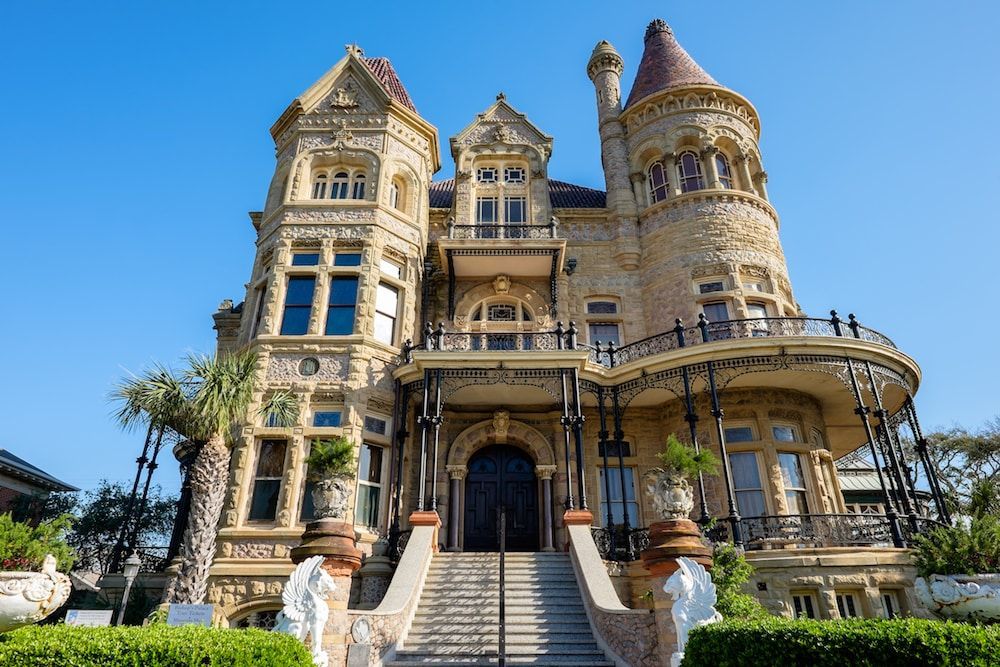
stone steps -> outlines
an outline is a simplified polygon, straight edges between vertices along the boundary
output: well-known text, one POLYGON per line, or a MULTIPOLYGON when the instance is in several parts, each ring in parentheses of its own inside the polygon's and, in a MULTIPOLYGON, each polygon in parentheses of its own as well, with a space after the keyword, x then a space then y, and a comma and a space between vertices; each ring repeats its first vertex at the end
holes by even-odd
MULTIPOLYGON (((470 665, 497 664, 499 639, 499 555, 484 553, 443 553, 434 555, 407 639, 389 666, 405 667, 419 664, 470 665)), ((532 554, 507 554, 505 565, 505 654, 508 665, 612 667, 594 639, 568 554, 554 553, 532 554)))

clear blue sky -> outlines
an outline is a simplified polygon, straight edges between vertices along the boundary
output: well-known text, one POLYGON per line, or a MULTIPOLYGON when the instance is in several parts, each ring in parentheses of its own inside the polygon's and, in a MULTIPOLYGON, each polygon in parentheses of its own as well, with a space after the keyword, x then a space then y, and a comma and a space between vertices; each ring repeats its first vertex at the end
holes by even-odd
MULTIPOLYGON (((1000 5, 992 2, 867 1, 827 2, 618 2, 604 2, 376 3, 36 2, 7 3, 0 29, 0 116, 5 138, 0 166, 4 238, 0 256, 8 274, 0 339, 4 447, 79 487, 91 487, 101 478, 128 479, 133 470, 140 437, 120 433, 109 418, 108 389, 127 370, 213 348, 212 313, 222 298, 241 299, 253 258, 253 233, 245 212, 261 208, 274 163, 268 128, 290 101, 343 56, 345 43, 358 42, 370 56, 390 57, 422 114, 439 128, 445 164, 437 179, 452 175, 446 142, 504 89, 510 101, 555 138, 552 177, 603 189, 593 92, 584 67, 596 41, 608 38, 626 59, 625 86, 629 86, 640 56, 644 27, 653 17, 665 17, 688 50, 717 80, 751 98, 763 118, 762 148, 796 295, 808 313, 821 316, 833 306, 892 336, 925 370, 917 403, 926 426, 977 425, 1000 412, 992 380, 1000 376, 1000 322, 993 293, 1000 235, 997 218, 1000 142, 997 130, 1000 5)), ((169 459, 160 478, 169 488, 179 479, 169 459)))

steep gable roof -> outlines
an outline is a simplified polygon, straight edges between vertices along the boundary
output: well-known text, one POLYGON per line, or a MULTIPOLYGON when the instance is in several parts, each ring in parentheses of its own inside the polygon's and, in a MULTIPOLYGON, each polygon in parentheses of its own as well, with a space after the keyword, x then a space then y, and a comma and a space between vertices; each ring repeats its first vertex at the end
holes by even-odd
POLYGON ((360 57, 361 61, 367 66, 383 86, 387 93, 394 99, 412 111, 417 111, 408 93, 388 58, 382 57, 360 57))
POLYGON ((625 107, 647 96, 660 91, 690 85, 719 85, 687 52, 677 41, 670 27, 661 19, 656 19, 647 26, 645 34, 645 45, 643 55, 625 107))

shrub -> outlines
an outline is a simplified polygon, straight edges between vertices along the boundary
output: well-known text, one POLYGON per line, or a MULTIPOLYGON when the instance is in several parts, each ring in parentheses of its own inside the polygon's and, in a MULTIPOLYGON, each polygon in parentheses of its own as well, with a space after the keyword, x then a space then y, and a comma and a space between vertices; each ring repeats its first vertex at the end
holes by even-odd
POLYGON ((325 479, 333 475, 352 473, 354 469, 354 443, 340 435, 331 439, 318 439, 313 441, 310 448, 310 453, 306 460, 309 479, 316 481, 325 479))
POLYGON ((932 574, 963 574, 968 575, 1000 572, 1000 519, 994 516, 987 515, 971 519, 967 525, 960 524, 952 527, 939 527, 916 538, 914 559, 919 576, 928 577, 932 574))
POLYGON ((765 620, 729 621, 703 626, 691 632, 682 667, 771 667, 775 665, 807 665, 811 667, 992 667, 1000 663, 1000 628, 915 619, 857 619, 834 621, 795 620, 772 618, 765 620))
POLYGON ((67 514, 35 526, 14 521, 10 514, 1 514, 0 519, 0 570, 8 570, 23 571, 40 569, 47 554, 51 554, 57 559, 57 569, 67 572, 74 562, 74 553, 64 540, 71 526, 71 517, 67 514))
POLYGON ((760 602, 751 595, 742 592, 742 588, 754 572, 753 568, 733 545, 728 543, 717 543, 713 550, 713 563, 710 573, 717 592, 716 610, 726 619, 758 619, 770 617, 770 615, 760 602))
POLYGON ((289 635, 258 630, 237 630, 156 625, 148 627, 119 627, 91 628, 60 626, 31 626, 0 636, 0 667, 61 667, 69 665, 98 665, 104 667, 249 667, 264 665, 271 667, 311 667, 313 662, 305 645, 289 635))
POLYGON ((713 452, 707 449, 696 451, 694 447, 682 444, 674 434, 670 434, 667 439, 665 449, 656 455, 667 471, 675 471, 689 478, 695 478, 698 474, 717 475, 720 462, 713 452))

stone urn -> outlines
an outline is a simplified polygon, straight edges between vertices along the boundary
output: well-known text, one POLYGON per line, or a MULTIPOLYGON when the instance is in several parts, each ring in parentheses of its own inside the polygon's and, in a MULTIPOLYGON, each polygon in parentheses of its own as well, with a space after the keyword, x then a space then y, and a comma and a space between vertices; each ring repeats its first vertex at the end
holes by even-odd
POLYGON ((969 575, 946 575, 934 574, 928 579, 919 576, 915 581, 915 590, 918 600, 935 614, 945 619, 960 620, 1000 621, 1000 573, 969 575))
POLYGON ((67 601, 71 591, 71 583, 67 576, 56 571, 56 560, 54 556, 46 555, 40 572, 0 571, 0 632, 7 632, 23 626, 38 622, 50 615, 67 601))
POLYGON ((347 507, 354 475, 346 474, 338 474, 314 481, 311 493, 314 507, 314 516, 316 520, 323 519, 345 519, 347 512, 347 507))
POLYGON ((648 491, 653 500, 653 508, 662 520, 687 519, 694 507, 694 490, 686 475, 675 470, 655 468, 648 472, 645 477, 648 491))

